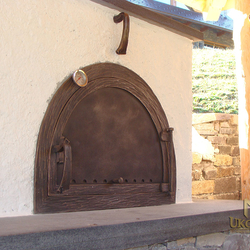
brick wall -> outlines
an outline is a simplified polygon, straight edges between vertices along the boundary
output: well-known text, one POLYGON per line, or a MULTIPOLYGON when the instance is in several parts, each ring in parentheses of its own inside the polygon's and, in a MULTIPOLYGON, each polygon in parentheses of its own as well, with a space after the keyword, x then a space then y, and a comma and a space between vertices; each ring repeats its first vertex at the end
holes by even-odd
POLYGON ((209 113, 207 114, 193 114, 193 126, 202 137, 210 141, 214 149, 214 154, 209 161, 207 158, 205 160, 200 153, 193 152, 192 179, 192 190, 193 198, 212 199, 240 199, 241 195, 240 175, 241 175, 239 150, 238 137, 238 116, 230 114, 213 114, 209 113))

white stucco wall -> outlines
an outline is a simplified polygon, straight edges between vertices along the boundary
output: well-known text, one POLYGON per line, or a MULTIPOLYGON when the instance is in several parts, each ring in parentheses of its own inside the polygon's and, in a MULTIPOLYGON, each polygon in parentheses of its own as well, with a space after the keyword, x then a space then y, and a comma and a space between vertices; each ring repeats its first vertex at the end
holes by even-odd
POLYGON ((1 31, 0 42, 1 49, 0 66, 0 101, 0 136, 1 140, 0 149, 0 216, 8 216, 32 214, 33 208, 33 180, 36 143, 40 125, 49 102, 51 98, 66 77, 70 76, 75 70, 81 67, 98 62, 112 62, 121 64, 129 68, 138 74, 149 84, 160 101, 166 113, 170 126, 174 128, 174 141, 177 163, 177 202, 191 201, 191 166, 192 162, 191 145, 191 118, 192 104, 191 81, 191 62, 192 44, 190 40, 138 19, 131 16, 130 37, 127 55, 117 55, 115 51, 120 41, 123 23, 115 24, 112 17, 120 12, 86 0, 44 0, 8 1, 0 0, 0 27, 1 31))

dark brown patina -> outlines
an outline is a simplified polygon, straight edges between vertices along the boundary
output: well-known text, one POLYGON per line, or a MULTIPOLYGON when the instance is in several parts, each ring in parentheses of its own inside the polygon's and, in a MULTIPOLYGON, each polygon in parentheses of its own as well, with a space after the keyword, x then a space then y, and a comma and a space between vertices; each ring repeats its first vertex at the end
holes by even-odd
POLYGON ((41 126, 37 147, 35 175, 35 209, 37 213, 75 211, 157 205, 171 203, 175 201, 175 161, 172 137, 172 130, 169 126, 164 112, 158 100, 146 83, 138 75, 126 68, 112 63, 103 63, 89 66, 83 69, 88 76, 89 82, 87 86, 80 88, 70 78, 62 85, 54 96, 49 105, 41 126))

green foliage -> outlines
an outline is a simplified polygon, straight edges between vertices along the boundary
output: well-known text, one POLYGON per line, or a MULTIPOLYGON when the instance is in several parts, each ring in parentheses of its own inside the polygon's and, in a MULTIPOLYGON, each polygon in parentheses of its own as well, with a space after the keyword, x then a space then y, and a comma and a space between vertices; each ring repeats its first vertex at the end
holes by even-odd
POLYGON ((231 113, 238 114, 238 95, 236 77, 236 66, 234 54, 234 51, 230 50, 220 50, 202 49, 204 50, 195 49, 193 52, 193 84, 192 88, 193 94, 193 113, 231 113))

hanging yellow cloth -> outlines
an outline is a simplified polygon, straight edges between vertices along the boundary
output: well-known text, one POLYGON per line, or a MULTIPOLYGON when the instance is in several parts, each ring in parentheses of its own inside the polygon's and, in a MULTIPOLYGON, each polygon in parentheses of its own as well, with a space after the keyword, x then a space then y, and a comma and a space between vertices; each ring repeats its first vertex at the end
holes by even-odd
POLYGON ((224 10, 230 9, 235 7, 235 0, 178 0, 178 2, 184 3, 184 4, 202 12, 203 12, 206 21, 216 21, 219 19, 220 13, 223 9, 224 10))

